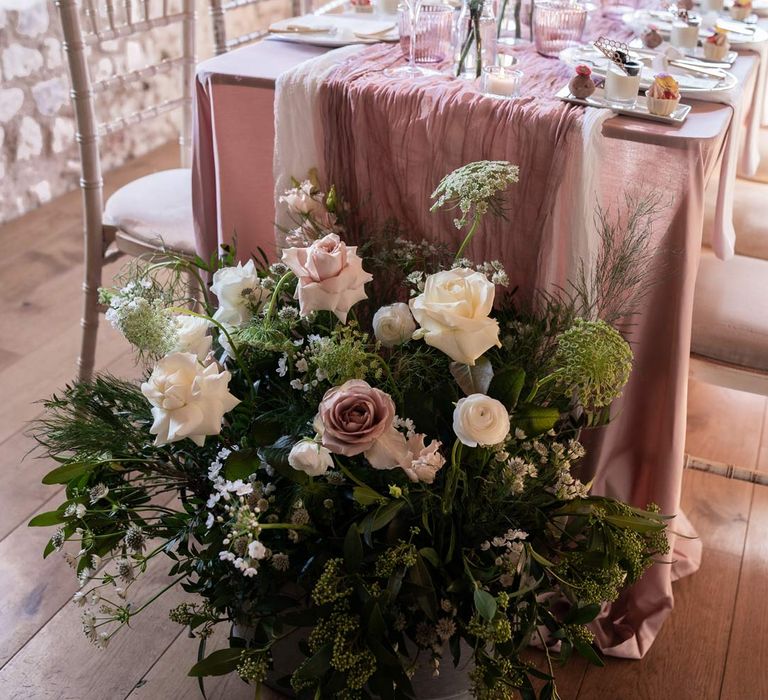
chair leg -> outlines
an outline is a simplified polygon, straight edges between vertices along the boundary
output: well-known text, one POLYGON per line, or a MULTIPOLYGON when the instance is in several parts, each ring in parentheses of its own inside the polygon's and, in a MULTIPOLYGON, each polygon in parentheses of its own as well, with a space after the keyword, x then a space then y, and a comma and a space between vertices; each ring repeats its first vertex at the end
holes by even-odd
POLYGON ((94 367, 99 321, 98 286, 91 286, 87 280, 83 285, 83 312, 81 322, 82 333, 81 338, 81 347, 77 365, 78 371, 77 377, 79 382, 88 382, 92 377, 94 367))

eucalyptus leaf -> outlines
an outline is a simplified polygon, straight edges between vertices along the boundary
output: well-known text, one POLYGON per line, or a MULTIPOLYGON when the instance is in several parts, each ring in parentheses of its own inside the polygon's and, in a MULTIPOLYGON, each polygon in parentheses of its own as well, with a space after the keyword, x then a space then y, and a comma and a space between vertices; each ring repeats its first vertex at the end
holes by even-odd
POLYGON ((493 369, 490 361, 484 357, 480 357, 473 366, 462 363, 454 362, 450 363, 449 368, 451 373, 458 385, 467 396, 475 393, 486 394, 488 390, 494 375, 493 369))

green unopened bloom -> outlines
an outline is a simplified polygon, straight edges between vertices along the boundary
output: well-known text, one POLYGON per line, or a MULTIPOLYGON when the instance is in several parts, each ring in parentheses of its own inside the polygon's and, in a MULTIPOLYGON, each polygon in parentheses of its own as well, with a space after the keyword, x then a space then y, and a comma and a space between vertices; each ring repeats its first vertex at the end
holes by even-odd
POLYGON ((558 368, 555 373, 558 384, 567 391, 573 391, 584 406, 593 407, 602 407, 607 406, 620 395, 622 389, 628 380, 632 365, 633 354, 629 345, 616 329, 602 320, 590 321, 577 318, 573 325, 560 335, 554 361, 558 368))

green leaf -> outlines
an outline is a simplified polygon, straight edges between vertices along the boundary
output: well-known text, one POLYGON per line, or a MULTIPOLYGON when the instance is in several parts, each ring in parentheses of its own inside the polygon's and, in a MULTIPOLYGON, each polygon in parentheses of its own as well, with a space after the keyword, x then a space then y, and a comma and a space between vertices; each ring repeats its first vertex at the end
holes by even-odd
POLYGON ((42 483, 48 485, 61 484, 65 484, 76 478, 81 476, 95 467, 96 465, 92 463, 82 462, 70 462, 54 469, 45 475, 42 480, 42 483))
POLYGON ((282 428, 279 423, 268 421, 256 421, 251 432, 251 437, 254 445, 261 447, 272 445, 282 436, 282 428))
POLYGON ((363 506, 368 506, 380 503, 383 498, 383 496, 369 487, 365 486, 357 486, 353 488, 353 499, 363 506))
POLYGON ((258 456, 254 453, 250 451, 236 451, 231 453, 224 463, 222 470, 224 477, 231 481, 235 481, 239 479, 245 480, 252 474, 258 470, 260 463, 258 456))
POLYGON ((333 644, 329 643, 320 648, 314 655, 302 663, 292 676, 297 680, 303 680, 310 681, 322 677, 329 667, 333 651, 333 644))
POLYGON ((527 549, 529 553, 537 562, 543 566, 550 568, 554 568, 555 564, 536 552, 531 546, 528 546, 527 549))
POLYGON ((31 527, 46 527, 59 524, 65 521, 65 518, 62 510, 57 510, 55 511, 50 511, 38 514, 29 521, 28 526, 31 527))
POLYGON ((435 568, 439 568, 440 564, 440 559, 437 551, 432 548, 425 547, 419 550, 419 554, 426 560, 435 568))
POLYGON ((397 500, 391 502, 386 505, 380 507, 376 512, 370 522, 370 531, 373 532, 383 528, 391 522, 402 508, 406 505, 406 502, 401 500, 397 500))
POLYGON ((526 406, 516 411, 513 415, 513 427, 522 429, 528 437, 533 437, 544 433, 553 428, 560 416, 559 409, 551 407, 526 406))
POLYGON ((617 527, 634 530, 641 532, 657 531, 662 530, 666 527, 665 523, 656 521, 652 521, 643 517, 624 515, 604 515, 605 521, 617 527))
POLYGON ((354 573, 359 569, 363 556, 363 545, 357 525, 354 522, 349 528, 345 537, 344 546, 344 559, 345 567, 349 573, 354 573))
POLYGON ((450 362, 449 369, 451 374, 462 391, 468 396, 476 393, 485 394, 488 390, 494 375, 493 369, 490 361, 484 357, 480 357, 473 366, 457 362, 450 362))
POLYGON ((234 671, 239 664, 242 656, 245 650, 241 648, 226 648, 214 652, 201 661, 195 664, 188 673, 189 676, 197 677, 204 676, 215 676, 224 675, 234 671))
POLYGON ((601 610, 601 604, 589 604, 582 607, 574 606, 565 617, 565 623, 570 624, 585 624, 594 620, 601 610))
POLYGON ((573 645, 577 652, 588 661, 595 666, 602 667, 605 665, 603 661, 599 655, 591 645, 581 640, 574 640, 573 645))
POLYGON ((525 373, 523 369, 518 367, 507 367, 495 374, 488 391, 488 395, 502 402, 508 410, 514 409, 516 405, 525 382, 525 373))
POLYGON ((497 610, 497 603, 495 598, 488 592, 480 588, 475 588, 474 595, 474 605, 480 615, 489 621, 493 620, 497 610))

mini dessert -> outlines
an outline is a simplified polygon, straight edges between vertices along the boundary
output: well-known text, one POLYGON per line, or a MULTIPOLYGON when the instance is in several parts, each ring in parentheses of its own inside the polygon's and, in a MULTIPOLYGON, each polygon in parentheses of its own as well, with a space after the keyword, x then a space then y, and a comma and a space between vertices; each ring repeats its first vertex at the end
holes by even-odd
POLYGON ((680 99, 679 86, 674 77, 667 73, 660 73, 655 76, 653 85, 648 89, 646 96, 646 100, 649 113, 658 116, 669 116, 677 109, 680 99))
POLYGON ((642 35, 642 39, 644 46, 650 49, 655 49, 663 42, 663 38, 655 25, 651 25, 646 32, 642 35))
POLYGON ((569 89, 571 94, 578 99, 583 99, 587 98, 593 94, 596 88, 593 80, 591 77, 591 69, 586 65, 576 65, 576 73, 571 79, 569 83, 569 89))
POLYGON ((752 12, 752 4, 751 0, 733 0, 733 3, 730 9, 730 14, 733 19, 742 21, 748 18, 752 12))
POLYGON ((724 7, 724 0, 702 0, 702 9, 706 12, 710 12, 719 13, 723 11, 724 7))
POLYGON ((707 38, 703 45, 705 59, 712 60, 722 61, 728 54, 730 47, 727 31, 716 27, 714 33, 707 38))
POLYGON ((693 0, 677 0, 677 7, 684 10, 689 11, 693 9, 694 5, 693 0))
POLYGON ((633 106, 636 102, 641 80, 641 72, 642 66, 639 62, 632 59, 624 52, 616 51, 614 63, 610 65, 606 73, 604 90, 606 100, 624 106, 633 106))
POLYGON ((697 45, 700 26, 701 24, 701 18, 681 9, 678 13, 678 18, 673 24, 670 39, 670 43, 677 48, 686 49, 695 49, 697 45))

